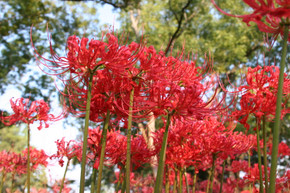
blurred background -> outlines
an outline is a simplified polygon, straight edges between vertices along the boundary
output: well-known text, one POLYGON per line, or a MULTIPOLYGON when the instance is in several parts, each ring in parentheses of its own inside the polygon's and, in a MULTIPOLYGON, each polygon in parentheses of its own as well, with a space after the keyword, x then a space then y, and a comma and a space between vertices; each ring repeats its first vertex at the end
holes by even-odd
MULTIPOLYGON (((83 1, 79 0, 71 1, 41 0, 6 0, 0 2, 0 53, 0 111, 12 113, 9 101, 12 97, 16 98, 23 97, 33 100, 43 99, 51 104, 52 112, 56 114, 61 112, 61 105, 59 101, 59 95, 52 77, 47 75, 39 69, 35 60, 31 43, 31 37, 38 52, 47 58, 51 57, 49 47, 51 42, 54 51, 60 56, 66 56, 66 41, 69 36, 74 35, 97 39, 102 37, 102 31, 113 30, 126 36, 129 43, 133 41, 139 42, 141 38, 145 38, 148 46, 153 45, 156 50, 162 50, 168 55, 174 55, 182 51, 192 57, 204 58, 205 54, 214 58, 213 63, 214 70, 219 73, 225 87, 229 84, 228 78, 232 84, 239 84, 238 80, 248 66, 279 64, 280 45, 281 41, 280 36, 270 52, 265 50, 264 41, 272 37, 265 37, 259 31, 256 25, 249 27, 239 19, 222 15, 214 9, 210 1, 202 0, 117 0, 83 1)), ((66 120, 60 121, 41 131, 36 130, 37 124, 32 129, 32 145, 38 148, 43 149, 50 155, 56 152, 55 140, 65 137, 69 140, 81 138, 81 130, 83 126, 83 119, 69 116, 66 120)), ((0 125, 0 151, 12 149, 18 153, 25 148, 25 125, 6 127, 0 125)), ((62 177, 64 168, 60 168, 57 163, 51 163, 51 167, 47 169, 41 169, 34 176, 34 186, 50 185, 62 177)), ((244 14, 250 11, 242 1, 238 3, 230 0, 224 0, 218 4, 226 11, 235 14, 244 14)), ((70 166, 68 177, 72 184, 73 189, 77 190, 79 178, 79 164, 70 166)), ((286 128, 289 127, 289 115, 283 120, 281 138, 289 139, 290 133, 286 128)), ((103 176, 107 176, 104 183, 109 185, 114 179, 114 169, 107 168, 103 176)), ((23 181, 15 182, 20 186, 23 181)), ((244 129, 239 124, 237 129, 244 129)))

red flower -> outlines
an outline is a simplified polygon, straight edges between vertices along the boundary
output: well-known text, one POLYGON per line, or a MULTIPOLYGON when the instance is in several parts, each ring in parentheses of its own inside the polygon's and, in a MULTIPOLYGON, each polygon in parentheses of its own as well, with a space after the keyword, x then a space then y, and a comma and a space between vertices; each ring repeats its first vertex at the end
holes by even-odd
MULTIPOLYGON (((248 68, 248 72, 246 77, 247 85, 239 87, 240 91, 244 92, 241 98, 240 105, 240 110, 234 111, 233 115, 240 119, 239 122, 243 124, 249 130, 249 125, 247 124, 247 120, 250 114, 254 114, 257 118, 261 119, 262 116, 266 116, 267 120, 271 120, 274 118, 276 107, 275 105, 277 96, 278 84, 279 72, 279 68, 275 66, 266 66, 264 67, 258 66, 254 68, 248 68)), ((286 108, 286 104, 289 98, 290 89, 289 85, 290 81, 285 72, 284 77, 283 92, 283 96, 282 111, 281 118, 283 118, 286 113, 289 112, 289 108, 286 108)))
MULTIPOLYGON (((289 156, 290 156, 290 149, 288 145, 286 143, 282 142, 280 144, 279 142, 278 151, 278 156, 282 158, 282 157, 289 156)), ((272 153, 272 145, 271 143, 267 144, 269 145, 269 150, 268 154, 271 155, 272 153)))
POLYGON ((58 148, 57 153, 51 156, 50 155, 50 159, 54 158, 58 158, 59 160, 59 164, 62 168, 63 167, 63 162, 64 164, 63 157, 65 157, 70 161, 73 157, 77 157, 79 161, 80 159, 81 161, 82 154, 82 150, 81 145, 80 145, 73 140, 67 141, 69 142, 64 141, 64 138, 61 139, 63 140, 58 140, 56 141, 57 147, 58 148), (72 143, 73 143, 73 145, 69 145, 72 143))
MULTIPOLYGON (((39 165, 42 165, 46 167, 48 164, 47 160, 48 156, 44 151, 45 150, 38 150, 34 148, 30 147, 30 156, 31 170, 36 170, 39 165)), ((27 160, 27 149, 28 151, 27 147, 26 149, 22 151, 23 157, 24 158, 27 160)))
MULTIPOLYGON (((245 15, 235 15, 227 13, 217 6, 215 2, 215 0, 211 0, 214 6, 221 12, 226 15, 233 17, 243 18, 243 21, 249 25, 249 22, 255 22, 260 30, 261 31, 266 33, 270 33, 274 34, 274 41, 280 33, 281 36, 283 36, 283 30, 285 27, 289 27, 290 9, 290 1, 288 0, 257 0, 242 0, 254 10, 253 13, 245 15), (264 20, 262 19, 265 18, 264 20)), ((288 42, 290 42, 290 37, 289 35, 288 42)))
POLYGON ((50 108, 49 108, 48 104, 41 100, 34 101, 30 103, 29 99, 20 98, 15 100, 15 103, 11 98, 10 101, 11 107, 14 112, 14 114, 6 117, 1 116, 1 121, 7 126, 15 124, 17 122, 22 122, 27 124, 31 124, 35 122, 35 121, 39 121, 41 125, 37 128, 40 130, 42 129, 42 124, 44 123, 46 129, 49 125, 48 124, 49 121, 55 121, 61 119, 64 114, 61 115, 57 117, 49 113, 50 108))

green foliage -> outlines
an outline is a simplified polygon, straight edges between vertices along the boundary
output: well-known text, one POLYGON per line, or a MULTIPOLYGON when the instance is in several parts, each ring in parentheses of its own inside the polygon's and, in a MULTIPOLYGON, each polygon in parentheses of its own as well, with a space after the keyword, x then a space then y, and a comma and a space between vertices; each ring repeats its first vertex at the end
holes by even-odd
POLYGON ((97 19, 94 17, 86 18, 86 12, 95 13, 95 8, 86 9, 85 4, 67 3, 63 2, 56 3, 55 1, 41 0, 28 0, 24 1, 20 0, 9 0, 4 2, 0 2, 0 8, 3 12, 2 17, 0 21, 1 25, 0 32, 0 65, 1 69, 0 74, 0 92, 3 93, 7 85, 12 84, 17 85, 24 93, 28 93, 32 98, 36 96, 43 98, 48 98, 48 94, 43 94, 40 90, 39 85, 43 86, 42 89, 48 89, 48 93, 50 93, 54 90, 52 80, 44 76, 38 77, 34 75, 28 79, 29 84, 27 85, 19 84, 22 78, 33 69, 38 68, 34 61, 33 63, 34 67, 28 68, 28 66, 32 66, 33 56, 31 49, 31 42, 30 35, 31 35, 39 53, 43 54, 46 52, 50 52, 48 39, 46 32, 48 29, 51 36, 52 44, 54 50, 64 50, 66 43, 66 38, 73 34, 85 33, 79 29, 85 29, 90 24, 96 23, 97 19), (84 14, 80 15, 78 10, 81 10, 84 14), (34 26, 31 34, 29 33, 32 26, 34 26))
MULTIPOLYGON (((21 153, 26 147, 26 140, 27 136, 26 135, 27 131, 25 128, 24 130, 17 126, 12 126, 8 127, 5 127, 1 129, 0 136, 0 151, 9 151, 17 153, 21 153)), ((36 188, 42 188, 47 185, 47 179, 44 167, 40 167, 32 173, 32 177, 31 183, 32 181, 32 186, 36 188)), ((24 192, 24 185, 26 181, 26 176, 27 175, 23 174, 20 176, 16 174, 15 174, 14 178, 13 183, 14 190, 18 189, 22 192, 24 192)), ((11 187, 12 179, 12 174, 8 173, 5 180, 4 185, 4 189, 9 188, 11 187)), ((0 179, 2 179, 3 172, 2 174, 1 172, 0 179)))
POLYGON ((23 150, 26 145, 26 138, 25 134, 19 127, 15 126, 10 126, 12 127, 5 127, 1 129, 0 136, 0 151, 4 150, 9 151, 13 151, 17 153, 19 153, 23 150))
MULTIPOLYGON (((222 66, 228 66, 231 64, 237 64, 240 62, 246 62, 249 54, 262 39, 262 37, 255 27, 249 28, 240 19, 223 16, 214 9, 210 2, 201 0, 194 0, 196 1, 191 1, 185 12, 185 16, 181 27, 182 32, 179 36, 175 43, 173 52, 175 53, 182 48, 183 44, 185 47, 185 51, 199 52, 202 56, 204 53, 211 52, 215 59, 216 65, 224 70, 222 66)), ((148 45, 153 45, 158 49, 162 48, 165 49, 171 37, 178 26, 177 20, 180 16, 183 7, 188 3, 186 0, 176 1, 147 0, 149 1, 142 1, 139 9, 134 10, 133 16, 138 22, 140 30, 136 33, 139 37, 142 32, 144 36, 148 37, 148 45)), ((136 40, 134 33, 134 29, 136 31, 132 26, 131 14, 122 10, 120 18, 124 31, 129 32, 129 36, 132 40, 136 40)), ((231 2, 226 5, 236 10, 244 10, 243 5, 231 2)))

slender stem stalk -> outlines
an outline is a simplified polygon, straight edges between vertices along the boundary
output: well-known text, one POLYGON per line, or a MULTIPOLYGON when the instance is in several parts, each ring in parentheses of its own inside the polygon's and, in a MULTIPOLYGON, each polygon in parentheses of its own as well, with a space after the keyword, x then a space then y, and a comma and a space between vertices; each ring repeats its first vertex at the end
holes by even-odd
POLYGON ((170 186, 169 181, 169 167, 166 167, 166 182, 165 189, 165 193, 169 193, 170 186))
POLYGON ((197 173, 195 170, 193 178, 193 182, 192 193, 195 193, 196 185, 197 173))
POLYGON ((30 126, 28 123, 27 136, 27 193, 30 193, 30 126))
POLYGON ((217 155, 215 152, 213 155, 213 161, 211 170, 210 183, 210 187, 209 192, 212 193, 213 191, 213 183, 214 175, 215 167, 215 163, 217 156, 217 155))
POLYGON ((13 192, 14 184, 15 176, 15 172, 12 173, 11 182, 11 192, 13 192))
POLYGON ((117 193, 119 191, 119 187, 121 183, 121 180, 120 175, 115 189, 115 191, 117 193))
POLYGON ((182 175, 183 177, 182 173, 183 173, 182 169, 179 169, 179 193, 182 193, 183 187, 183 180, 182 175))
MULTIPOLYGON (((107 111, 107 112, 103 127, 101 143, 101 151, 98 174, 97 187, 97 193, 100 193, 101 189, 101 183, 103 167, 104 164, 105 152, 107 137, 107 132, 109 124, 110 116, 110 112, 108 108, 107 111)), ((95 181, 95 179, 92 180, 95 181)))
POLYGON ((2 189, 3 191, 3 187, 6 176, 6 173, 4 169, 3 169, 2 173, 2 177, 0 187, 0 192, 3 192, 2 189))
POLYGON ((184 173, 186 185, 186 192, 189 193, 189 186, 188 179, 186 174, 186 170, 184 173))
POLYGON ((266 118, 264 114, 263 119, 262 131, 263 139, 263 145, 264 143, 263 150, 263 157, 264 167, 265 183, 265 193, 269 192, 268 191, 268 172, 267 168, 268 170, 267 154, 267 146, 266 125, 266 118))
POLYGON ((82 193, 84 193, 85 181, 85 174, 86 160, 87 144, 88 132, 89 122, 90 112, 91 94, 92 88, 93 72, 90 73, 90 74, 87 93, 86 109, 85 122, 85 126, 83 136, 83 143, 82 158, 81 169, 80 186, 79 192, 82 193))
POLYGON ((221 181, 219 193, 222 193, 223 183, 224 179, 224 175, 225 167, 226 160, 224 160, 222 168, 222 172, 221 181))
MULTIPOLYGON (((249 167, 248 172, 250 176, 251 174, 251 160, 250 149, 248 152, 248 169, 249 167)), ((250 182, 249 187, 249 192, 252 193, 252 185, 250 182)))
POLYGON ((127 146, 126 163, 126 193, 130 193, 130 183, 131 161, 131 137, 132 119, 133 104, 134 96, 134 87, 131 91, 130 95, 129 112, 128 120, 127 137, 127 146))
POLYGON ((65 171, 63 176, 60 189, 59 193, 61 193, 64 186, 65 179, 68 168, 70 161, 70 159, 69 159, 66 165, 65 171))
POLYGON ((275 192, 276 174, 277 167, 278 151, 279 138, 280 130, 280 124, 281 110, 282 96, 282 92, 284 77, 284 71, 286 60, 287 48, 287 44, 289 29, 289 25, 285 25, 284 28, 284 36, 282 46, 282 52, 280 68, 277 97, 276 106, 275 121, 273 131, 273 136, 272 149, 271 160, 270 181, 269 193, 273 193, 275 192))
POLYGON ((173 193, 176 193, 177 191, 177 169, 175 169, 175 177, 173 187, 173 193))
POLYGON ((209 192, 210 183, 211 171, 207 172, 209 173, 207 184, 206 193, 210 193, 209 192))
POLYGON ((154 193, 160 193, 162 190, 162 184, 164 169, 166 154, 166 150, 168 137, 168 133, 171 117, 174 112, 167 114, 167 120, 165 130, 163 137, 163 139, 162 148, 161 148, 159 161, 157 174, 155 187, 154 188, 154 193))
MULTIPOLYGON (((121 189, 121 193, 125 193, 125 190, 126 190, 126 180, 125 180, 125 176, 124 176, 124 178, 123 178, 122 189, 121 189)), ((125 175, 125 174, 124 174, 125 175)))
POLYGON ((261 120, 257 119, 257 126, 256 130, 257 140, 257 147, 258 159, 259 175, 260 179, 259 182, 260 192, 264 193, 262 192, 264 192, 263 177, 262 165, 261 160, 261 155, 260 140, 260 136, 259 131, 260 125, 259 127, 260 123, 260 121, 261 120))
POLYGON ((94 193, 95 191, 95 187, 97 172, 97 168, 96 170, 93 166, 93 172, 91 182, 91 193, 94 193))

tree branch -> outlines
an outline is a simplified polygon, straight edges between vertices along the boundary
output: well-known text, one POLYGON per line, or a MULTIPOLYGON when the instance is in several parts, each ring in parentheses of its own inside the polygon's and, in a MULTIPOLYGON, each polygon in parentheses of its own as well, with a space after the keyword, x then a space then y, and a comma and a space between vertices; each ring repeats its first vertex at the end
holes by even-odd
POLYGON ((173 13, 178 24, 177 28, 171 38, 165 51, 166 56, 174 40, 182 34, 179 34, 179 33, 181 29, 184 18, 185 11, 189 6, 192 1, 193 0, 188 0, 186 4, 182 9, 180 13, 180 17, 178 18, 177 14, 172 10, 171 5, 171 1, 169 2, 170 10, 174 12, 173 13))

